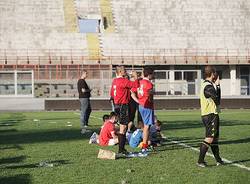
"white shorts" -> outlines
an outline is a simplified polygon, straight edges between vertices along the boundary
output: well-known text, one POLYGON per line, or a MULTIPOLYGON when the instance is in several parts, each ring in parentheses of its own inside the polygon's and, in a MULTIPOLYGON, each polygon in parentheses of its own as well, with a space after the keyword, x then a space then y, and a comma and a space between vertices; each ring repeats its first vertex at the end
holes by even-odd
POLYGON ((116 144, 116 143, 115 139, 110 139, 108 143, 108 146, 112 146, 116 144))

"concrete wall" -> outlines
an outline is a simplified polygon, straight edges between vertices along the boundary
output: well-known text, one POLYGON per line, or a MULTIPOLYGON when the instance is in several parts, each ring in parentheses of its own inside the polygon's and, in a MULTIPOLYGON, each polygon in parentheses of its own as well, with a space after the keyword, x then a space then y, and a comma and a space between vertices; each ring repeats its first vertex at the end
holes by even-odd
MULTIPOLYGON (((65 33, 65 27, 64 0, 10 0, 1 0, 0 5, 0 49, 24 49, 24 54, 28 54, 26 49, 37 49, 38 51, 42 49, 87 49, 86 35, 78 33, 65 33)), ((37 54, 43 55, 43 51, 36 53, 37 54)), ((76 11, 75 14, 76 17, 76 11)))
POLYGON ((112 0, 113 11, 117 28, 117 34, 107 34, 103 35, 104 54, 110 54, 109 49, 183 49, 187 48, 202 49, 244 49, 250 47, 250 22, 248 21, 250 18, 250 0, 213 0, 209 1, 205 0, 146 0, 148 1, 142 0, 112 0))

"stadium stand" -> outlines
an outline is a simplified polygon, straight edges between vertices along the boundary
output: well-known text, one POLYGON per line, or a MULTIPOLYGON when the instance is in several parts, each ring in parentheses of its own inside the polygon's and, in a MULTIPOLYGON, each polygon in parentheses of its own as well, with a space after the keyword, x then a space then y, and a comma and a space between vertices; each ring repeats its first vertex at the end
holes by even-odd
POLYGON ((0 8, 0 96, 21 96, 31 93, 30 89, 34 89, 33 96, 39 98, 72 98, 77 97, 76 81, 80 75, 82 69, 86 69, 90 72, 89 81, 93 90, 92 97, 108 98, 110 82, 114 74, 114 66, 121 64, 127 65, 129 72, 133 69, 140 71, 142 66, 149 65, 155 69, 156 76, 155 83, 156 93, 159 98, 165 98, 171 96, 193 97, 197 96, 202 77, 201 72, 204 65, 211 64, 216 65, 221 78, 222 92, 223 96, 243 96, 247 98, 250 94, 250 12, 250 1, 245 0, 163 0, 48 0, 1 0, 0 8), (21 83, 19 78, 15 79, 15 75, 19 76, 19 71, 26 71, 31 73, 30 81, 21 83), (11 75, 5 72, 12 71, 11 75), (6 74, 10 79, 6 80, 6 74))

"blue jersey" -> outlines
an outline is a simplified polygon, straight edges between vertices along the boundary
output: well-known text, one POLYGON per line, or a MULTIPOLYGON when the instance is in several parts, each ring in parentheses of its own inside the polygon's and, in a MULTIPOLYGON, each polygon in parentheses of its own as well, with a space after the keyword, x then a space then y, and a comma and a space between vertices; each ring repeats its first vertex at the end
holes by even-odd
POLYGON ((137 129, 132 135, 130 139, 129 144, 132 148, 135 148, 139 145, 143 138, 143 131, 141 129, 137 129))

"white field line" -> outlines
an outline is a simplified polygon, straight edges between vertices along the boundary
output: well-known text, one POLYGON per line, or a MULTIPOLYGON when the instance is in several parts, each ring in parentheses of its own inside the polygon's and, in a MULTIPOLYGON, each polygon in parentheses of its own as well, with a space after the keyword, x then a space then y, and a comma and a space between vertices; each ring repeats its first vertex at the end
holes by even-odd
MULTIPOLYGON (((222 158, 222 159, 225 163, 230 164, 237 167, 250 171, 250 168, 242 164, 234 163, 232 162, 234 161, 231 161, 225 158, 222 158)), ((175 141, 167 139, 171 142, 175 144, 179 145, 183 147, 188 148, 194 151, 199 152, 200 152, 200 150, 196 148, 180 142, 179 141, 175 141)), ((207 155, 214 158, 215 157, 211 154, 209 153, 205 154, 207 155)), ((102 119, 94 116, 89 116, 96 119, 100 119, 100 120, 102 119)), ((80 113, 79 113, 75 113, 73 114, 80 115, 80 113)))
MULTIPOLYGON (((234 161, 231 161, 225 158, 222 158, 222 159, 225 163, 230 164, 237 167, 248 170, 249 172, 250 170, 250 168, 245 166, 246 165, 235 163, 232 162, 234 161)), ((194 151, 199 152, 201 151, 198 149, 183 143, 179 142, 180 141, 175 141, 167 139, 169 140, 169 141, 175 144, 179 145, 183 147, 188 148, 194 151)), ((209 153, 205 154, 207 155, 214 158, 215 157, 211 154, 209 153)))

